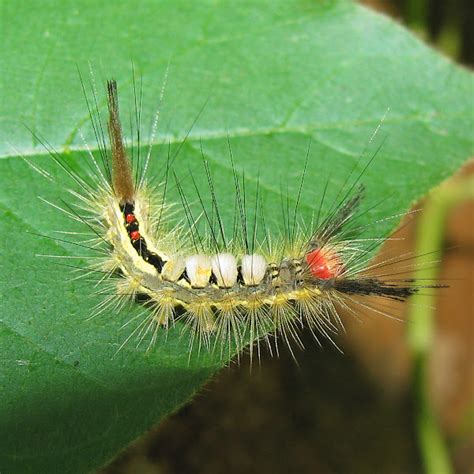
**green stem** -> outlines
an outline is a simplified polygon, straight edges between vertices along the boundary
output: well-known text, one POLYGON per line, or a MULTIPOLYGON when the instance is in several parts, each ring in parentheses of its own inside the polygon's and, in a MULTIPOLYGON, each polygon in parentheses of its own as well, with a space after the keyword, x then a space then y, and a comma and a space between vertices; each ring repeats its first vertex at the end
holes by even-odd
MULTIPOLYGON (((417 435, 426 474, 449 474, 453 472, 447 449, 435 415, 432 409, 429 393, 428 376, 428 361, 434 337, 434 295, 426 291, 413 297, 409 318, 408 331, 408 343, 415 364, 413 378, 413 382, 416 400, 417 435)), ((444 239, 446 219, 450 210, 457 204, 470 198, 474 198, 474 178, 469 178, 462 181, 455 181, 439 188, 435 192, 427 201, 419 220, 415 255, 420 255, 420 268, 415 275, 416 279, 429 284, 437 280, 439 272, 439 265, 433 265, 432 261, 440 259, 444 239)))

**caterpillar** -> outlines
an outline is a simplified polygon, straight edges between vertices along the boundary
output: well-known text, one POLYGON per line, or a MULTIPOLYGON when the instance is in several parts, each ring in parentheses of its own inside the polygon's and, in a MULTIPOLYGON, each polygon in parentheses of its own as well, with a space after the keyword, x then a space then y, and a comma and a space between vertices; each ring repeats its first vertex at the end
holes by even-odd
MULTIPOLYGON (((317 339, 321 336, 331 340, 342 324, 338 313, 342 307, 354 312, 352 302, 382 314, 368 299, 404 301, 421 288, 434 288, 409 279, 392 279, 383 270, 397 259, 390 259, 378 264, 369 264, 370 251, 385 239, 376 237, 368 248, 365 239, 358 238, 362 228, 354 222, 364 199, 364 186, 359 182, 363 172, 339 194, 326 216, 317 215, 309 225, 297 220, 297 203, 293 213, 283 205, 286 235, 271 237, 261 217, 264 239, 258 240, 257 217, 261 208, 257 189, 252 220, 247 213, 248 204, 244 184, 236 169, 229 144, 233 175, 235 225, 228 239, 215 194, 215 188, 207 162, 203 159, 208 185, 207 191, 199 188, 191 174, 186 180, 194 186, 201 211, 196 217, 183 186, 173 169, 174 156, 163 161, 164 182, 157 186, 151 185, 146 175, 151 152, 144 158, 140 156, 140 146, 131 160, 122 129, 117 82, 110 79, 107 83, 107 141, 95 95, 92 104, 85 96, 98 144, 99 157, 88 154, 93 172, 86 176, 77 174, 57 152, 49 149, 52 158, 76 185, 69 193, 75 200, 74 204, 53 205, 84 226, 90 235, 76 244, 90 248, 99 253, 83 271, 85 275, 98 274, 103 296, 92 316, 117 313, 131 303, 144 305, 136 325, 121 347, 135 335, 139 342, 148 339, 148 350, 153 347, 160 332, 170 330, 179 325, 189 336, 191 353, 194 346, 211 350, 220 347, 221 354, 237 354, 248 345, 252 357, 255 342, 259 354, 261 340, 278 351, 278 340, 282 339, 291 348, 292 342, 301 345, 299 332, 307 326, 317 339), (166 194, 172 174, 181 200, 181 221, 172 223, 179 204, 167 204, 166 194), (205 206, 202 196, 205 191, 211 195, 211 206, 205 206)), ((307 157, 297 197, 299 202, 308 161, 307 157)))

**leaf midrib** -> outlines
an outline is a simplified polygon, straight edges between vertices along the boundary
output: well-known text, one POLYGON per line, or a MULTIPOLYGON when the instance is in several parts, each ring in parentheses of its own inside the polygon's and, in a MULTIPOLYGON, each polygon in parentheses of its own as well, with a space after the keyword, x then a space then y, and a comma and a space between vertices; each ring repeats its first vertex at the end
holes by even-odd
MULTIPOLYGON (((320 130, 336 130, 341 129, 345 130, 351 127, 358 127, 373 124, 379 125, 382 121, 382 116, 363 120, 355 120, 327 123, 325 125, 320 123, 309 123, 303 126, 289 126, 285 124, 271 127, 260 127, 253 129, 241 127, 231 130, 225 130, 208 131, 197 135, 191 134, 184 136, 169 135, 165 137, 161 135, 160 140, 143 141, 142 146, 147 147, 164 146, 170 144, 181 144, 184 140, 197 142, 234 138, 256 137, 276 135, 293 134, 297 134, 308 135, 312 132, 320 130)), ((396 117, 383 119, 383 124, 389 125, 403 123, 430 123, 432 119, 432 112, 424 114, 404 115, 400 115, 396 117)), ((17 158, 21 156, 26 157, 39 156, 46 156, 50 154, 47 149, 35 148, 26 150, 15 147, 15 153, 8 153, 0 155, 0 159, 17 158)), ((62 144, 60 152, 55 148, 52 149, 57 153, 72 152, 94 152, 98 151, 98 147, 92 147, 88 145, 72 145, 62 144)), ((437 119, 454 119, 466 116, 464 112, 456 113, 437 113, 437 119)), ((334 151, 351 156, 358 156, 357 153, 352 154, 336 149, 334 151)), ((431 129, 431 133, 436 133, 436 131, 431 129)))

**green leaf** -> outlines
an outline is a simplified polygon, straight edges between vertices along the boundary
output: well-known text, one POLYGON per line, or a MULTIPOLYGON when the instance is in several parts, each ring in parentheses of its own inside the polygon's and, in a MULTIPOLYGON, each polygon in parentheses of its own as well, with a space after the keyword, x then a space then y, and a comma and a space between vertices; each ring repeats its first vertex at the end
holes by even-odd
MULTIPOLYGON (((129 344, 113 358, 128 332, 119 328, 142 308, 86 320, 97 300, 90 281, 69 281, 70 271, 37 254, 81 255, 81 250, 37 235, 72 228, 67 218, 38 199, 38 195, 57 204, 68 197, 63 181, 50 183, 20 159, 20 154, 60 179, 63 175, 28 129, 37 131, 77 169, 84 168, 83 139, 94 150, 95 142, 81 90, 77 67, 89 81, 88 62, 92 65, 103 109, 102 80, 116 77, 125 105, 132 95, 132 63, 144 82, 143 116, 150 120, 159 103, 160 88, 169 63, 169 74, 150 172, 151 177, 163 172, 168 142, 178 145, 205 104, 203 111, 175 162, 184 177, 190 168, 199 186, 207 186, 200 156, 201 143, 212 168, 226 223, 232 222, 233 207, 227 194, 232 178, 227 140, 229 136, 236 162, 245 167, 246 186, 252 191, 258 175, 271 230, 276 231, 281 219, 281 188, 287 190, 293 206, 310 138, 312 142, 306 184, 300 206, 301 216, 309 220, 328 178, 330 198, 337 194, 367 144, 367 158, 381 150, 362 178, 368 189, 367 207, 383 201, 364 216, 365 222, 406 211, 409 206, 456 169, 473 151, 473 76, 429 49, 396 23, 347 1, 282 0, 225 2, 147 1, 94 2, 83 0, 24 2, 2 1, 0 135, 0 197, 2 240, 0 351, 2 367, 0 375, 1 472, 83 472, 102 466, 127 444, 186 401, 224 362, 204 354, 188 363, 188 342, 175 330, 150 353, 129 344), (385 116, 375 140, 368 141, 385 116)), ((378 232, 387 232, 397 224, 394 220, 382 223, 378 232)))

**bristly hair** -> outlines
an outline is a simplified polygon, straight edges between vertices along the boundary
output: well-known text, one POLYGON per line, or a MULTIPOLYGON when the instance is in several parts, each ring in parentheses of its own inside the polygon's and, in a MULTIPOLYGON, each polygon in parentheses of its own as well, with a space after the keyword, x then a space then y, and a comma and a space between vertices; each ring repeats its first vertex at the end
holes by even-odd
POLYGON ((112 161, 113 190, 122 205, 133 202, 135 197, 135 190, 132 177, 132 171, 127 157, 123 140, 121 123, 119 113, 119 109, 117 87, 116 81, 107 81, 107 90, 109 118, 108 123, 108 130, 111 149, 112 161))

